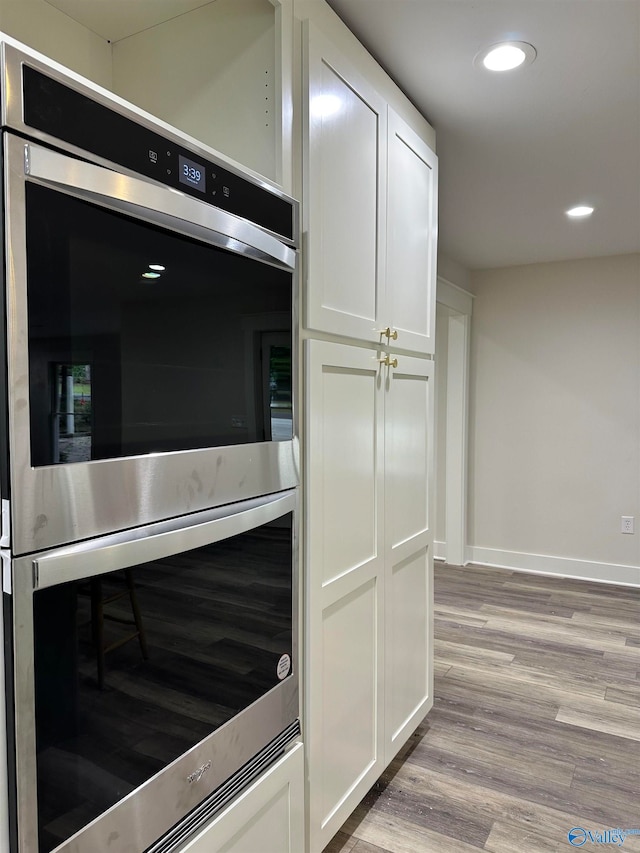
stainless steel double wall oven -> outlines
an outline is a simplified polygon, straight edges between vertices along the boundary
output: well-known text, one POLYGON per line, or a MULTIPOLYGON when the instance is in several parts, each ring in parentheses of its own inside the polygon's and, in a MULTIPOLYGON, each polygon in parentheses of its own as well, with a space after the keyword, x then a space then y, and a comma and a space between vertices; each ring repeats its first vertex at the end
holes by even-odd
POLYGON ((296 529, 298 462, 295 398, 296 362, 292 339, 296 310, 298 209, 295 201, 211 150, 9 39, 1 42, 4 263, 0 435, 1 540, 3 573, 10 849, 16 853, 137 853, 172 849, 272 761, 298 733, 296 529))

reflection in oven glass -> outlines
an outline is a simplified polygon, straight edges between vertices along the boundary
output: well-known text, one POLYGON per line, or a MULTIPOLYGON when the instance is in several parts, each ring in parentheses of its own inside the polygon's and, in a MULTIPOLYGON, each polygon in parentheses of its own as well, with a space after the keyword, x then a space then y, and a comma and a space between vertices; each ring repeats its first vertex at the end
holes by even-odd
POLYGON ((291 273, 99 207, 45 187, 28 183, 26 189, 29 402, 31 463, 35 467, 175 451, 292 439, 291 335, 293 287, 291 273))
POLYGON ((53 362, 52 366, 55 400, 55 416, 52 421, 53 431, 52 439, 53 459, 61 463, 70 463, 80 461, 87 461, 91 459, 91 441, 92 425, 91 402, 91 364, 61 364, 53 362))
POLYGON ((124 570, 39 591, 34 595, 37 759, 40 853, 47 853, 279 683, 288 674, 281 668, 292 652, 292 570, 291 515, 281 518, 288 526, 267 525, 214 544, 124 570))

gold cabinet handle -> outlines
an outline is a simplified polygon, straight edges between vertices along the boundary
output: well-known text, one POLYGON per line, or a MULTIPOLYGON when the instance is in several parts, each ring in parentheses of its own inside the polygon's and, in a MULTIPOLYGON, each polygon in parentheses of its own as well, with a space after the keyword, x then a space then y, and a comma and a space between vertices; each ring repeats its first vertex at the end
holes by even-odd
POLYGON ((398 336, 397 330, 391 330, 390 326, 385 328, 386 329, 376 330, 379 335, 383 335, 387 337, 388 340, 397 340, 398 336))
POLYGON ((388 367, 397 368, 398 366, 398 358, 391 359, 388 354, 383 358, 378 358, 377 360, 380 364, 388 367))

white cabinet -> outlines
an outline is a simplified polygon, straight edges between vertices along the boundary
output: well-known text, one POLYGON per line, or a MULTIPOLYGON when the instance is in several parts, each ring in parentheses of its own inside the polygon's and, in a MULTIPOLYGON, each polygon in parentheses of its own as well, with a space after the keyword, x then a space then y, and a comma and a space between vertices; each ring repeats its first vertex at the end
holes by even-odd
POLYGON ((392 367, 380 363, 383 352, 323 341, 306 342, 307 426, 306 486, 307 521, 305 562, 307 567, 307 695, 305 725, 309 766, 310 850, 315 853, 323 848, 381 773, 430 708, 432 701, 432 531, 430 525, 432 386, 432 361, 399 355, 389 357, 392 367))
POLYGON ((433 538, 431 500, 433 492, 433 362, 398 354, 396 367, 384 367, 384 491, 385 619, 384 648, 385 670, 385 764, 389 763, 433 705, 433 619, 432 612, 433 590, 433 538))
POLYGON ((307 412, 308 422, 306 464, 306 556, 307 637, 305 738, 308 750, 309 782, 308 802, 312 853, 322 849, 384 769, 384 733, 379 724, 384 712, 382 643, 384 595, 384 558, 380 539, 383 517, 382 375, 373 351, 310 340, 306 345, 307 412))
POLYGON ((308 328, 326 331, 346 336, 376 341, 381 298, 380 291, 384 269, 384 241, 380 240, 384 225, 385 202, 386 103, 322 33, 307 22, 305 37, 306 56, 302 59, 307 78, 302 108, 306 111, 303 159, 305 207, 303 213, 308 239, 307 269, 310 286, 307 291, 305 322, 308 328))
POLYGON ((305 27, 305 143, 303 152, 305 229, 308 233, 306 326, 310 329, 376 343, 389 343, 380 330, 390 328, 396 348, 427 354, 434 351, 437 215, 437 158, 426 143, 322 33, 307 21, 305 27))
POLYGON ((304 765, 302 744, 297 744, 286 754, 193 838, 180 848, 179 853, 266 853, 300 853, 305 849, 304 836, 304 765))
POLYGON ((303 721, 307 751, 309 853, 320 853, 429 710, 433 701, 432 544, 433 364, 435 313, 437 214, 437 162, 432 129, 339 20, 321 0, 294 0, 294 19, 300 23, 302 118, 301 187, 305 257, 302 280, 305 351, 303 440, 305 610, 305 709, 303 721))
POLYGON ((387 240, 386 269, 386 299, 385 322, 398 333, 397 346, 420 353, 435 353, 435 298, 437 271, 436 245, 437 241, 437 158, 425 142, 389 107, 388 115, 387 240))

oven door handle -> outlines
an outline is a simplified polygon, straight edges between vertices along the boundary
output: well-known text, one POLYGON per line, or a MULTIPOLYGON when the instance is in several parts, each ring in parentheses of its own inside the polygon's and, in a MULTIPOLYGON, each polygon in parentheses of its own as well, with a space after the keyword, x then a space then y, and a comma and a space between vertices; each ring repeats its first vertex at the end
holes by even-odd
POLYGON ((24 147, 24 171, 29 178, 43 185, 58 189, 86 200, 173 230, 215 246, 290 270, 295 270, 296 254, 293 249, 248 221, 186 195, 176 189, 161 186, 28 143, 24 147))
POLYGON ((71 581, 76 581, 168 557, 192 549, 202 547, 253 529, 275 520, 296 509, 296 490, 286 491, 247 500, 229 506, 225 506, 115 534, 55 549, 47 553, 25 559, 33 564, 33 590, 42 589, 71 581))

